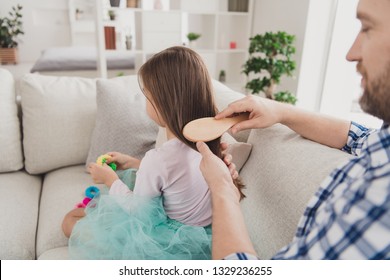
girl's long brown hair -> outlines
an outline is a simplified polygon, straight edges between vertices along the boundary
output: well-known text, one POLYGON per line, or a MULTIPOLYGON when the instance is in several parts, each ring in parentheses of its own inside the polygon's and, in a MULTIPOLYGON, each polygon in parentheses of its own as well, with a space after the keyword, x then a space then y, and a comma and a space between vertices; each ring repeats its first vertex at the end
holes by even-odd
MULTIPOLYGON (((185 47, 172 47, 156 54, 140 67, 139 74, 141 88, 151 94, 151 102, 155 107, 157 114, 163 121, 171 132, 184 143, 193 149, 197 151, 196 144, 186 139, 183 135, 182 131, 185 125, 189 122, 196 119, 206 117, 214 117, 218 111, 215 104, 213 90, 211 80, 206 67, 200 56, 194 51, 185 47)), ((220 146, 221 138, 206 143, 214 154, 221 158, 223 157, 220 146)), ((240 192, 241 199, 245 197, 241 190, 244 186, 239 178, 233 181, 240 192)))

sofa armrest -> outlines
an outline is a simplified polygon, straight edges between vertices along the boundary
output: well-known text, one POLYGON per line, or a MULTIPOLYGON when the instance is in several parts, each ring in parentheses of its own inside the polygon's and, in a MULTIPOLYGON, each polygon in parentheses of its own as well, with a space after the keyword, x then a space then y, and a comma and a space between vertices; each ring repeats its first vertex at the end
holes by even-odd
POLYGON ((0 173, 0 259, 36 259, 35 245, 38 217, 38 212, 42 181, 41 177, 28 175, 25 171, 6 173, 0 173))

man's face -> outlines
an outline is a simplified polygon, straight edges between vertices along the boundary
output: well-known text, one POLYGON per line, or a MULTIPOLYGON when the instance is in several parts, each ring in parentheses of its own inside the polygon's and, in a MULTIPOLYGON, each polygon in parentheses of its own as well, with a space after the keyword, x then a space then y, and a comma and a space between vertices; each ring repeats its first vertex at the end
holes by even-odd
POLYGON ((360 0, 357 10, 357 16, 361 23, 361 29, 355 41, 347 55, 348 60, 357 62, 357 70, 362 76, 361 86, 364 90, 359 102, 364 111, 381 119, 386 123, 390 123, 390 0, 360 0))

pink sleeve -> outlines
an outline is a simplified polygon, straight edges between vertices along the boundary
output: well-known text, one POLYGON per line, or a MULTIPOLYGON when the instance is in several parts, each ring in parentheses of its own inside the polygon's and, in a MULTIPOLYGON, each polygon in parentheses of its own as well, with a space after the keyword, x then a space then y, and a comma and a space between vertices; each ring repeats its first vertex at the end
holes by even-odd
POLYGON ((156 150, 149 150, 145 155, 141 162, 139 169, 137 172, 134 190, 134 194, 142 196, 153 197, 161 196, 163 187, 166 184, 167 174, 164 162, 162 160, 156 150))
POLYGON ((118 179, 114 181, 114 182, 111 186, 109 192, 110 195, 121 195, 131 193, 131 191, 126 184, 125 184, 119 179, 118 179))

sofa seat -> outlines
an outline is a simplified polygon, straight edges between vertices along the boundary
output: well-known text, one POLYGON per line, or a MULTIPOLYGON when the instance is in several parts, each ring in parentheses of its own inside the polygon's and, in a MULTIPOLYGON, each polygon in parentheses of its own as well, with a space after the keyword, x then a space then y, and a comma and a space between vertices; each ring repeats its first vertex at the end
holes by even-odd
POLYGON ((65 247, 61 247, 53 249, 48 250, 43 253, 39 256, 38 260, 67 260, 69 259, 68 248, 67 246, 63 246, 65 247))
POLYGON ((0 173, 0 210, 1 214, 0 225, 0 259, 36 259, 35 248, 36 232, 37 228, 40 196, 42 181, 41 176, 33 176, 28 174, 24 171, 17 171, 19 172, 0 173))
POLYGON ((63 168, 52 171, 45 174, 42 189, 41 201, 39 215, 39 220, 37 236, 37 258, 41 258, 43 254, 50 255, 56 259, 61 259, 64 255, 62 251, 57 255, 57 249, 68 245, 68 240, 62 231, 61 223, 65 214, 71 210, 75 205, 83 200, 85 189, 92 185, 101 186, 93 183, 90 175, 86 172, 85 165, 78 165, 63 168))

